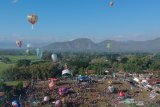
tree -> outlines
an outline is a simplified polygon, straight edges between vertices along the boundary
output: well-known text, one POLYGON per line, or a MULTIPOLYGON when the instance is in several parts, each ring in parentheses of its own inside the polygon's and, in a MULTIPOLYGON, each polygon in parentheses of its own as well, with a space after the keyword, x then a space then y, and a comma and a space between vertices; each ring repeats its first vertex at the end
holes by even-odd
POLYGON ((17 67, 28 66, 31 64, 31 60, 25 59, 20 59, 22 60, 18 60, 16 64, 17 67))
POLYGON ((5 56, 1 57, 1 61, 5 63, 11 63, 11 60, 7 57, 3 57, 5 56))

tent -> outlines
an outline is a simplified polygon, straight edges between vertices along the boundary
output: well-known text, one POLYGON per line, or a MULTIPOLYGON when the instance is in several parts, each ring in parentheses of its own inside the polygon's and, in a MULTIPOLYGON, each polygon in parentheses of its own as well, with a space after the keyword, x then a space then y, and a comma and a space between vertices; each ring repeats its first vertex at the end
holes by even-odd
POLYGON ((90 78, 87 76, 83 76, 79 75, 77 79, 79 82, 83 82, 90 81, 90 78))
POLYGON ((115 90, 116 89, 112 86, 109 86, 108 88, 111 93, 113 93, 115 90))
POLYGON ((65 76, 69 77, 73 75, 72 74, 70 70, 66 69, 65 68, 62 72, 62 76, 64 76, 65 78, 65 76))
POLYGON ((106 69, 105 73, 109 73, 108 69, 107 71, 106 69))

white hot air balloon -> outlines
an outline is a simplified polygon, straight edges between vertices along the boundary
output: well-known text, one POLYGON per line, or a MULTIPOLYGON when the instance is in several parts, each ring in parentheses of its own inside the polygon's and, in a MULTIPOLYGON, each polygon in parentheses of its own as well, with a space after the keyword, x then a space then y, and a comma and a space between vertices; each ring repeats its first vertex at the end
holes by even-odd
POLYGON ((57 55, 53 53, 51 56, 53 62, 57 62, 58 60, 57 55))
POLYGON ((31 48, 31 44, 27 44, 27 48, 31 48))
POLYGON ((112 6, 114 5, 114 1, 112 0, 109 2, 109 6, 113 7, 112 6))

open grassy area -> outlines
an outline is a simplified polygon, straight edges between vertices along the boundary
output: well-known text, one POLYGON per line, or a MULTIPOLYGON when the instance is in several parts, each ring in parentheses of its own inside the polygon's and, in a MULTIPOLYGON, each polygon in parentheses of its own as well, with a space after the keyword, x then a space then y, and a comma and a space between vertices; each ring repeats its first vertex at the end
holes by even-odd
POLYGON ((23 59, 28 59, 34 61, 38 60, 38 58, 34 55, 30 56, 22 55, 16 55, 18 56, 14 55, 2 55, 0 56, 8 57, 11 61, 11 63, 9 64, 4 63, 0 61, 0 77, 1 79, 2 71, 3 71, 10 67, 14 66, 14 65, 18 60, 23 59))
MULTIPOLYGON (((9 81, 10 82, 6 82, 5 81, 6 85, 11 86, 15 86, 20 82, 22 81, 9 81)), ((27 82, 28 81, 23 81, 22 80, 23 84, 26 84, 27 82)))
POLYGON ((6 70, 8 68, 13 66, 15 64, 6 64, 2 62, 0 62, 0 78, 2 74, 2 71, 6 70))
POLYGON ((29 59, 33 61, 38 60, 37 56, 33 55, 28 56, 24 55, 2 55, 2 56, 7 57, 13 62, 11 63, 15 63, 17 60, 24 59, 29 59))

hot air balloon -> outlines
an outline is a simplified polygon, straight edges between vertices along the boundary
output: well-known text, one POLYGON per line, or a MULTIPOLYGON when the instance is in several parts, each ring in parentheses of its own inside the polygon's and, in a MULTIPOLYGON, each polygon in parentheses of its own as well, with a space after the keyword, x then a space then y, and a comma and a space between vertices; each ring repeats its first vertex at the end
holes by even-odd
POLYGON ((107 44, 106 48, 109 49, 111 48, 111 43, 107 43, 107 44))
POLYGON ((31 48, 31 44, 27 44, 27 48, 31 48))
POLYGON ((112 6, 114 5, 114 1, 112 0, 109 2, 109 6, 113 7, 112 6))
POLYGON ((55 84, 52 80, 49 84, 49 87, 50 91, 53 91, 55 84))
POLYGON ((55 103, 55 107, 64 107, 62 105, 62 101, 61 100, 57 100, 55 103))
POLYGON ((22 44, 22 41, 21 40, 17 40, 16 43, 17 46, 21 48, 22 44))
POLYGON ((58 91, 60 95, 63 95, 68 93, 68 88, 64 87, 61 88, 60 87, 58 91))
POLYGON ((50 97, 49 96, 45 96, 43 100, 44 102, 48 102, 50 99, 50 97))
POLYGON ((35 25, 38 20, 38 16, 34 14, 32 14, 27 16, 28 20, 32 25, 32 31, 34 28, 34 23, 35 25))
POLYGON ((58 60, 57 55, 53 53, 51 56, 53 62, 56 62, 58 60))
POLYGON ((30 54, 30 50, 28 48, 26 51, 26 54, 30 54))
POLYGON ((41 59, 43 55, 43 49, 41 48, 37 48, 36 53, 37 51, 37 57, 41 59))
POLYGON ((12 101, 12 106, 15 107, 22 107, 19 101, 15 99, 15 100, 12 101))
POLYGON ((125 97, 125 93, 122 91, 120 91, 119 96, 119 97, 123 99, 125 97))
POLYGON ((52 92, 53 90, 55 85, 55 81, 59 79, 53 78, 48 78, 52 81, 49 83, 49 88, 52 92))

